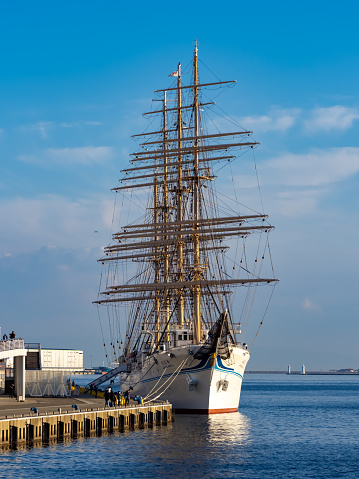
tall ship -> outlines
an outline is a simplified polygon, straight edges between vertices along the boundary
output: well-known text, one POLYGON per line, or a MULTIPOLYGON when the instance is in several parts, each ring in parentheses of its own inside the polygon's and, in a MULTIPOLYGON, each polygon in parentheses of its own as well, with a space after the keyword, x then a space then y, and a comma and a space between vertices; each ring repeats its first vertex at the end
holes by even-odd
MULTIPOLYGON (((132 395, 140 395, 145 403, 160 398, 171 402, 176 412, 212 414, 238 411, 243 374, 250 356, 250 348, 241 336, 241 325, 244 316, 246 323, 259 285, 276 285, 273 268, 269 268, 270 274, 261 275, 263 264, 266 260, 271 264, 268 235, 272 228, 265 213, 245 208, 238 202, 235 191, 235 180, 224 177, 221 182, 217 175, 244 153, 258 146, 250 131, 241 128, 221 133, 216 120, 206 127, 215 103, 207 98, 208 92, 218 92, 235 85, 234 81, 200 82, 197 42, 192 60, 184 73, 180 64, 172 74, 170 87, 156 91, 155 107, 142 115, 150 119, 147 130, 132 137, 138 145, 115 191, 117 206, 121 215, 120 226, 112 235, 112 240, 99 260, 103 265, 98 300, 94 301, 109 327, 110 339, 104 341, 107 358, 115 361, 114 368, 94 385, 118 377, 122 391, 130 390, 132 395), (234 292, 241 289, 245 291, 244 300, 236 301, 234 292), (256 239, 254 248, 247 245, 252 236, 256 239), (225 192, 217 191, 217 183, 225 192), (124 323, 127 332, 121 332, 124 323), (248 259, 253 252, 253 260, 248 259)), ((259 328, 263 317, 257 319, 259 328)))

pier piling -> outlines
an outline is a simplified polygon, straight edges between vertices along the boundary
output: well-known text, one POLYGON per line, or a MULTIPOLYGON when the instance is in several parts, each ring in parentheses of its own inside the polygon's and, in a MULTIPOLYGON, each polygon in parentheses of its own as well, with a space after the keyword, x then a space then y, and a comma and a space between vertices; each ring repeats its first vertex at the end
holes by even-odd
POLYGON ((14 415, 0 420, 0 447, 7 448, 16 448, 20 446, 32 446, 36 444, 48 444, 52 442, 60 442, 66 439, 76 438, 80 436, 88 437, 101 435, 148 427, 167 425, 167 423, 172 421, 172 405, 167 403, 152 403, 148 405, 140 405, 127 407, 97 408, 82 410, 61 411, 51 414, 47 412, 14 415))

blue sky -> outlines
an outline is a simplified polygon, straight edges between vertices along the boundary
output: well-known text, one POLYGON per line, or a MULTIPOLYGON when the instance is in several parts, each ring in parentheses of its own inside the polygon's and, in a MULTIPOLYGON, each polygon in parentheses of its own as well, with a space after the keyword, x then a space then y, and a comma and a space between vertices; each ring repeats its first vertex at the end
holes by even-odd
MULTIPOLYGON (((220 9, 217 2, 182 2, 180 9, 168 2, 35 2, 0 2, 0 234, 1 324, 3 331, 14 330, 30 342, 41 342, 43 347, 83 348, 87 365, 101 363, 104 357, 97 313, 91 301, 96 299, 100 270, 96 260, 100 255, 100 248, 109 242, 113 205, 112 189, 136 146, 128 137, 146 128, 141 113, 150 109, 154 90, 168 86, 170 74, 180 60, 186 66, 191 60, 194 38, 199 40, 201 76, 213 80, 208 68, 223 80, 237 79, 237 86, 220 96, 220 107, 250 130, 262 145, 255 151, 265 209, 276 228, 270 241, 277 275, 281 280, 254 348, 249 369, 298 367, 305 362, 307 369, 359 367, 357 340, 359 331, 357 294, 358 242, 359 100, 358 96, 359 52, 357 22, 359 8, 355 1, 338 2, 226 2, 220 9)), ((251 198, 251 188, 243 183, 244 196, 251 198)), ((234 172, 241 181, 240 163, 234 172)))

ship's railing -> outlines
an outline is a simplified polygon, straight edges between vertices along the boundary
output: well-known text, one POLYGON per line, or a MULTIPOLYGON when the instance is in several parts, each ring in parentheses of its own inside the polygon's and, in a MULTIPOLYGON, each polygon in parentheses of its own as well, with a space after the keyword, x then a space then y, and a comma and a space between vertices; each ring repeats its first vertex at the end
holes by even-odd
POLYGON ((0 352, 4 351, 8 351, 18 349, 24 349, 24 340, 22 339, 13 339, 11 340, 0 340, 0 352))

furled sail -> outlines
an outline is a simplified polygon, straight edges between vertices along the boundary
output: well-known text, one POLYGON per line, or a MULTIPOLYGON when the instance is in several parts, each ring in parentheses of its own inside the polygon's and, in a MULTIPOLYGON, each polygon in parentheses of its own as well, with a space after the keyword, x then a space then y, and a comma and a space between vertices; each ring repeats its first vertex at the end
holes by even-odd
POLYGON ((209 331, 207 339, 201 348, 195 353, 194 358, 197 359, 207 359, 211 354, 216 354, 222 359, 228 359, 230 356, 230 344, 234 344, 234 341, 230 333, 229 328, 227 316, 227 312, 225 312, 220 315, 220 317, 209 331))

